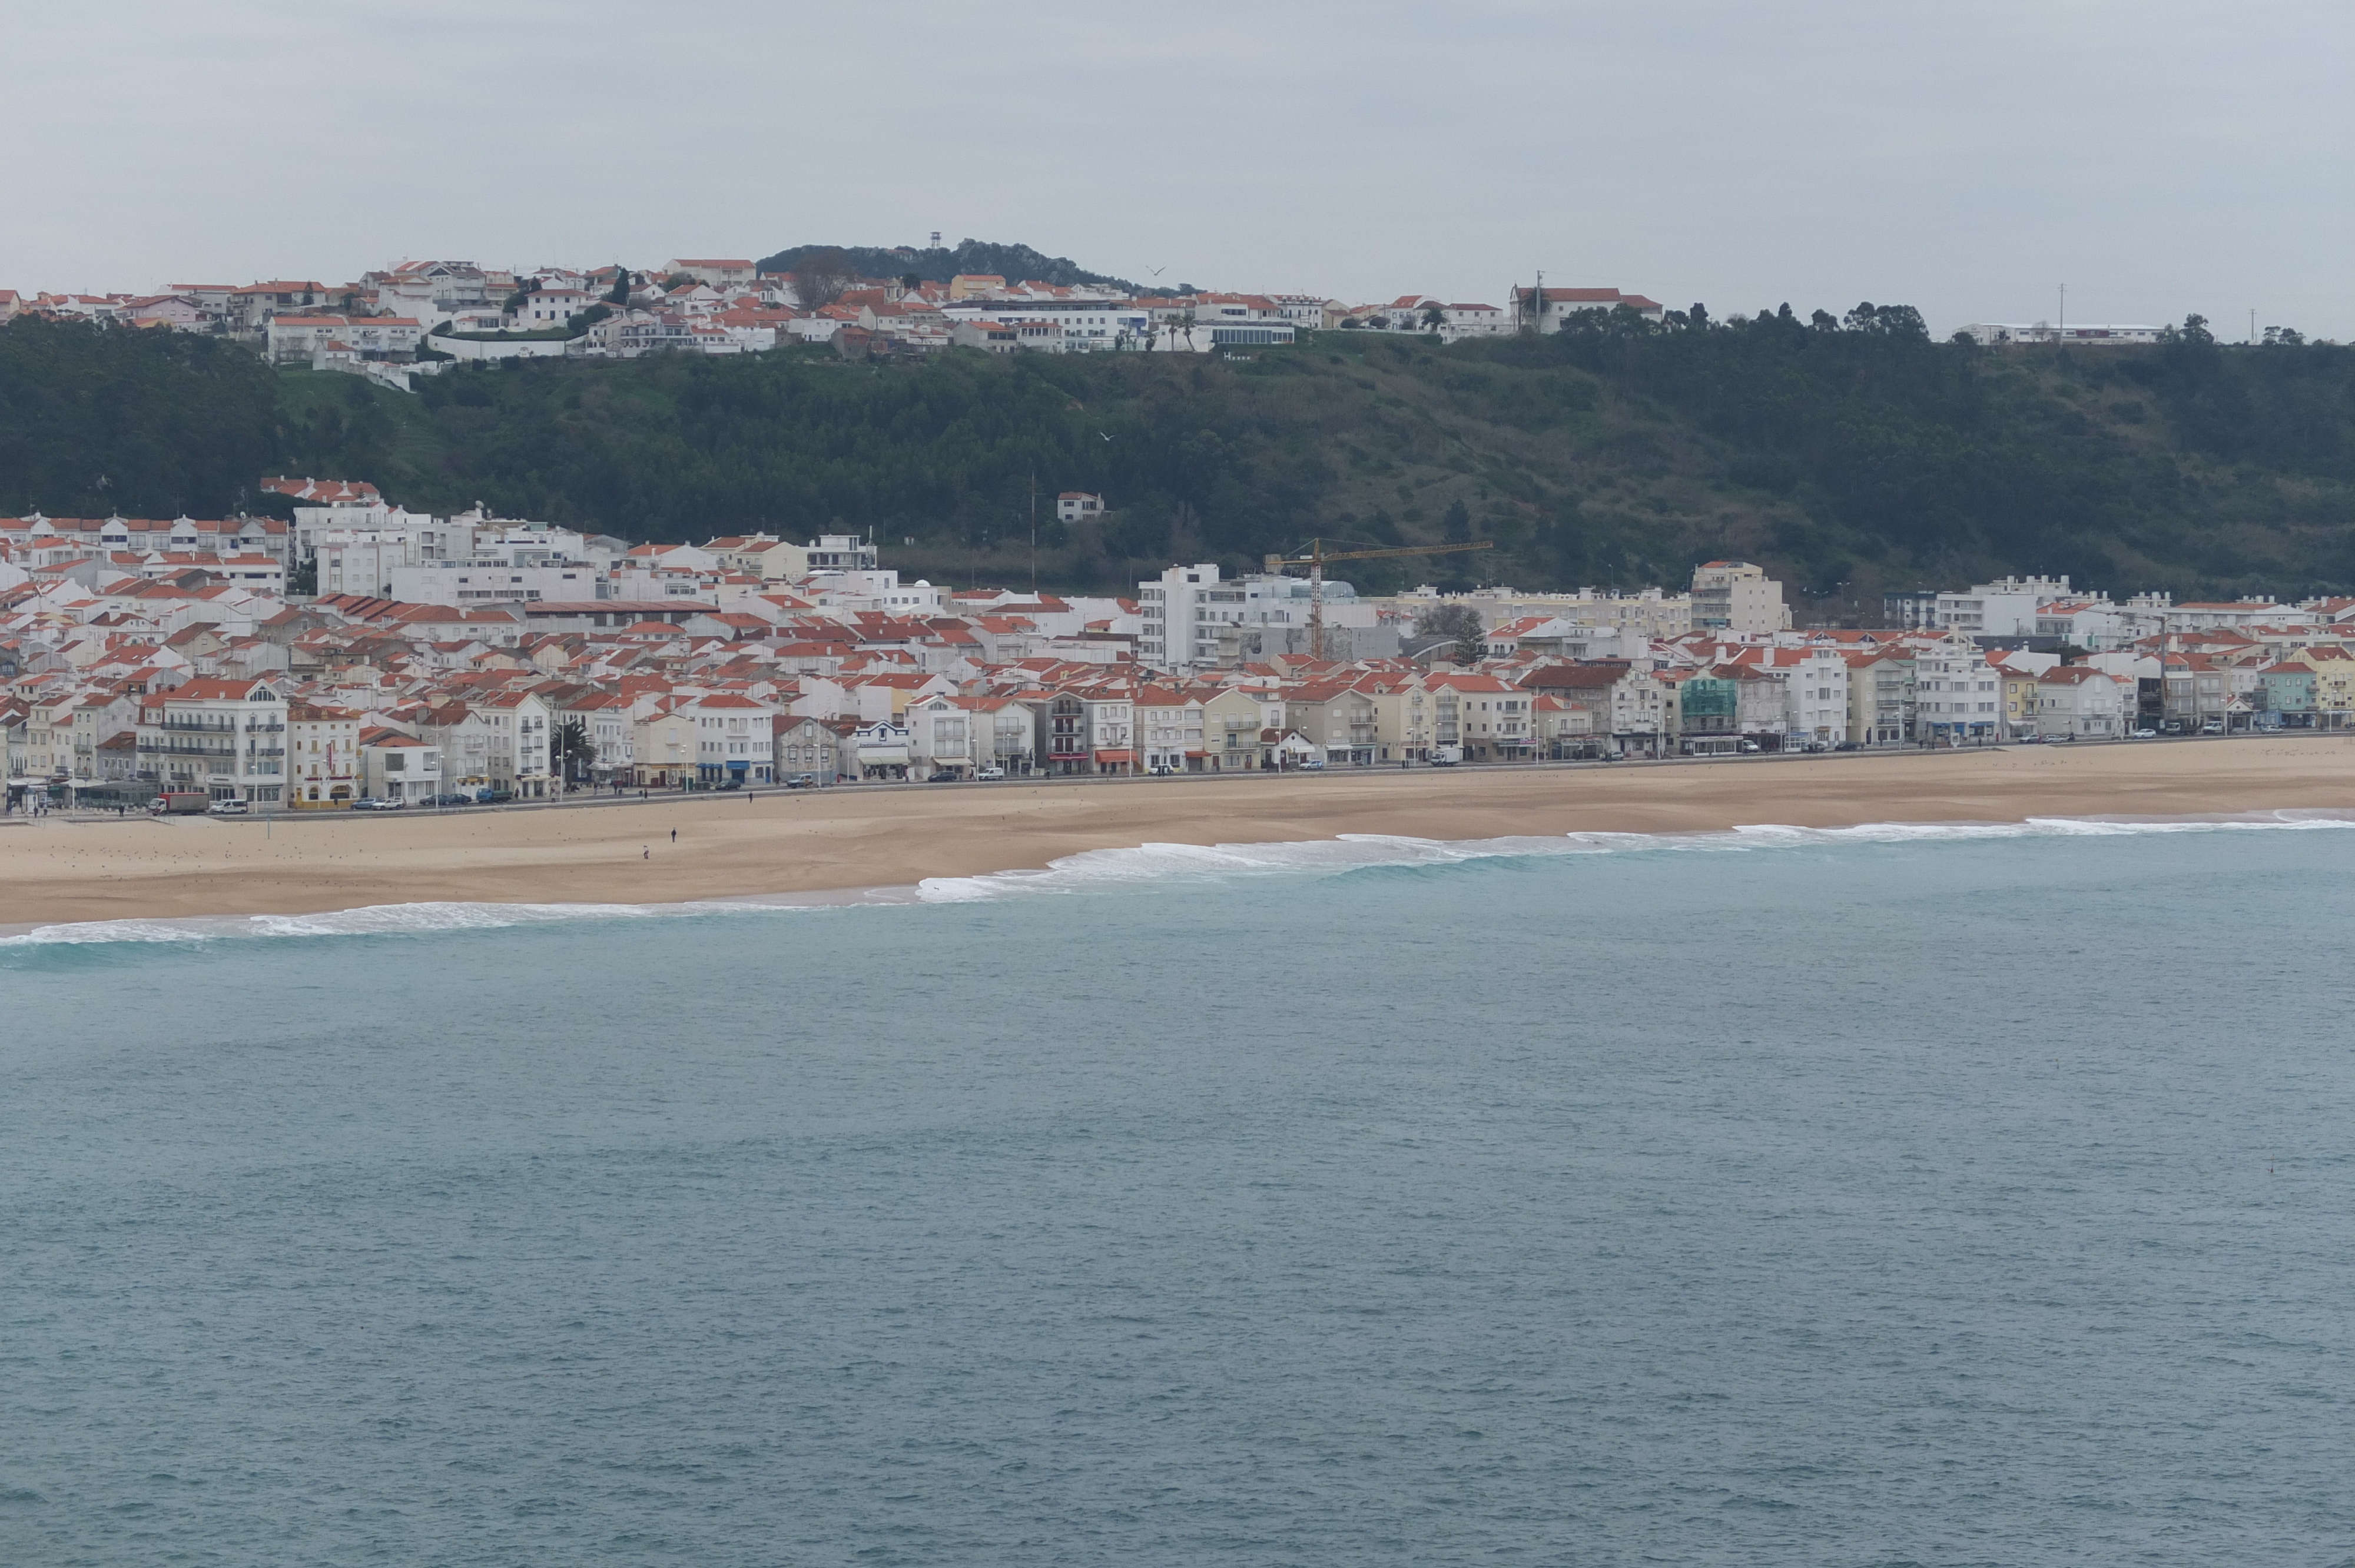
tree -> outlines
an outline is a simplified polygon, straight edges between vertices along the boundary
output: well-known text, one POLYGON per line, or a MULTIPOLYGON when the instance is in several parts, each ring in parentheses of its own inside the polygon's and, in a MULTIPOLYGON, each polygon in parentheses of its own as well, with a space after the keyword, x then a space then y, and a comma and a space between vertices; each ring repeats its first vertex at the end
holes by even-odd
POLYGON ((1421 314, 1422 324, 1426 330, 1436 332, 1444 328, 1447 323, 1447 317, 1444 308, 1434 301, 1426 304, 1421 314))
POLYGON ((834 303, 858 278, 849 257, 839 247, 822 247, 804 253, 792 274, 797 304, 805 310, 816 310, 834 303))
POLYGON ((558 766, 559 776, 567 785, 584 781, 598 755, 596 745, 589 736, 583 721, 575 716, 556 726, 551 737, 551 745, 558 766))
POLYGON ((606 302, 615 306, 626 306, 633 281, 631 272, 626 269, 617 268, 615 283, 604 297, 606 302))
POLYGON ((1471 516, 1465 502, 1459 496, 1449 504, 1443 515, 1444 539, 1449 543, 1468 543, 1471 537, 1471 516))
POLYGON ((1459 664, 1476 663, 1481 656, 1485 631, 1477 611, 1469 605, 1457 602, 1444 602, 1428 607, 1418 615, 1413 630, 1418 638, 1443 638, 1454 641, 1453 657, 1459 664))

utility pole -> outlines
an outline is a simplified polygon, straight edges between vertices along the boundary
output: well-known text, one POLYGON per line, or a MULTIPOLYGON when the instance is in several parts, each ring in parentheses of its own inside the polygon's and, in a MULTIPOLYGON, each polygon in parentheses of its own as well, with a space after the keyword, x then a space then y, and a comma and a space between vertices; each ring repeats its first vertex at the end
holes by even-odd
POLYGON ((1028 496, 1032 590, 1035 599, 1038 589, 1038 547, 1037 506, 1038 493, 1035 460, 1031 467, 1028 496))
POLYGON ((2066 284, 2063 282, 2059 285, 2059 316, 2057 329, 2065 338, 2066 310, 2066 284))

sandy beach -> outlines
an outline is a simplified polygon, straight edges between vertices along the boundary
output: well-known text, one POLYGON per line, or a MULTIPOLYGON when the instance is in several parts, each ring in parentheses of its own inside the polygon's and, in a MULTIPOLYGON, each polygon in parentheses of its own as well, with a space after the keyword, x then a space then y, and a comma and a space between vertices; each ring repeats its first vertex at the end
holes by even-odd
POLYGON ((418 901, 670 903, 698 898, 911 885, 925 877, 1039 867, 1077 852, 1142 844, 1298 842, 1363 832, 1465 840, 1587 831, 1665 833, 1765 823, 1838 827, 1876 821, 2013 821, 2034 816, 2178 816, 2298 808, 2355 810, 2355 737, 2286 737, 1529 769, 1378 771, 1032 785, 1026 783, 703 795, 581 809, 304 815, 277 818, 10 821, 0 829, 0 925, 332 910, 418 901))

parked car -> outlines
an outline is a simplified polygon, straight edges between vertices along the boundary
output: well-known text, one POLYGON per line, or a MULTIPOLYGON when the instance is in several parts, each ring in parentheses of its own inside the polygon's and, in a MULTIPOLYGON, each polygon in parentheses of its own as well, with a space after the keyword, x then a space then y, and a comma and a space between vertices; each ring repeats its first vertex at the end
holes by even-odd
POLYGON ((788 776, 784 782, 784 787, 790 789, 806 789, 815 787, 817 780, 814 774, 804 772, 788 776))
POLYGON ((953 769, 937 769, 926 777, 925 782, 930 783, 956 782, 960 780, 960 775, 953 769))
POLYGON ((435 807, 447 807, 470 805, 474 803, 472 796, 455 793, 444 793, 432 796, 424 803, 435 807))
POLYGON ((1309 758, 1301 759, 1295 766, 1299 770, 1313 771, 1325 770, 1326 763, 1322 758, 1309 758))
POLYGON ((154 814, 196 814, 205 812, 209 803, 209 796, 202 791, 173 791, 157 796, 150 803, 148 809, 154 814))
POLYGON ((1862 743, 1851 739, 1839 742, 1832 748, 1836 752, 1850 752, 1859 750, 1862 748, 1862 743))
POLYGON ((1739 744, 1739 752, 1745 754, 1756 754, 1762 752, 1762 747, 1757 742, 1748 739, 1742 739, 1739 744))
POLYGON ((364 797, 353 802, 352 810, 372 811, 393 810, 404 809, 407 803, 405 800, 398 798, 382 798, 364 797))
POLYGON ((1003 781, 1007 776, 1004 768, 996 766, 986 766, 976 769, 975 776, 975 781, 1003 781))
POLYGON ((2139 727, 2129 732, 2129 737, 2137 739, 2156 738, 2158 731, 2147 727, 2139 727))
POLYGON ((1179 771, 1177 768, 1166 764, 1153 765, 1148 770, 1149 776, 1159 777, 1174 776, 1179 771))
POLYGON ((221 816, 240 816, 250 814, 250 806, 245 800, 234 799, 225 799, 211 802, 207 809, 208 814, 221 816))

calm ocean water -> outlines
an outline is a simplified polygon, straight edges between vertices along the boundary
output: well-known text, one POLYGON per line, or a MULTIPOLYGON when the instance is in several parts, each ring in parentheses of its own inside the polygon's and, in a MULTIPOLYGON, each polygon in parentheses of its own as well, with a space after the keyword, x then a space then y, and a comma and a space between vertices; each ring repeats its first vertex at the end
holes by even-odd
POLYGON ((2355 1563, 2355 1069, 2349 1037, 2355 830, 2319 827, 2123 834, 1760 833, 1665 846, 1520 844, 1482 858, 1411 845, 1094 857, 1055 878, 940 886, 926 905, 563 920, 470 929, 453 909, 217 927, 213 939, 0 944, 0 1563, 26 1564, 2355 1563))

